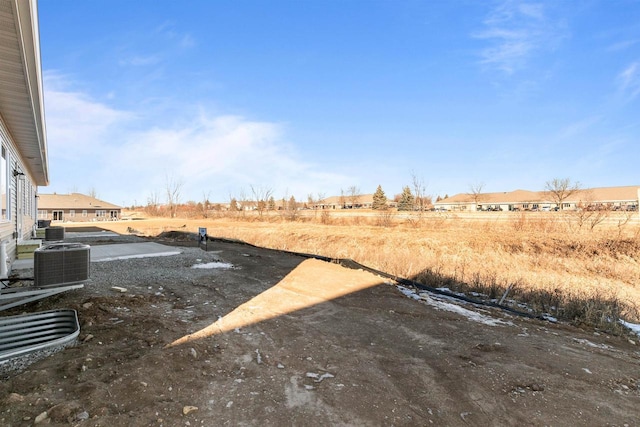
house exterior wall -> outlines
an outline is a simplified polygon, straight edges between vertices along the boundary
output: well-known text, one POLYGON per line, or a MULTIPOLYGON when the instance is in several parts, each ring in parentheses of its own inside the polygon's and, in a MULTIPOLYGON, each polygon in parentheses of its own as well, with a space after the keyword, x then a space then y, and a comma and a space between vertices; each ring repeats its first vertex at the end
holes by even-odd
MULTIPOLYGON (((640 189, 635 186, 624 186, 622 187, 608 187, 582 190, 562 202, 562 206, 551 200, 545 192, 536 193, 519 190, 509 193, 487 193, 478 204, 478 210, 487 211, 495 210, 508 211, 521 211, 556 210, 573 211, 583 209, 595 209, 604 208, 614 210, 638 210, 640 195, 640 189)), ((469 196, 465 194, 461 194, 435 202, 436 211, 472 211, 476 210, 473 202, 467 200, 469 196)))
POLYGON ((0 146, 5 150, 6 167, 3 173, 6 190, 6 201, 2 200, 3 206, 8 212, 0 220, 0 242, 7 242, 7 254, 12 262, 16 257, 16 248, 18 241, 31 239, 35 223, 36 201, 36 188, 33 177, 25 167, 13 140, 10 135, 0 115, 0 146), (15 176, 14 170, 22 174, 15 176), (5 203, 9 206, 4 207, 5 203))
POLYGON ((104 221, 120 220, 121 216, 121 209, 107 208, 96 209, 92 208, 87 209, 77 208, 72 209, 66 208, 49 208, 45 209, 39 208, 37 214, 37 219, 42 220, 46 220, 68 222, 104 221), (60 219, 59 215, 60 211, 62 214, 62 219, 60 219))

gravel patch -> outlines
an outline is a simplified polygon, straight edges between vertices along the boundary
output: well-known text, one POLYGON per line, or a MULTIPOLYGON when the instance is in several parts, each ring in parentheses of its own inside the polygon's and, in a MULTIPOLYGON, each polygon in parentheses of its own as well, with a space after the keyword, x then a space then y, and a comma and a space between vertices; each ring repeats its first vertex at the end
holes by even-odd
POLYGON ((180 253, 176 255, 95 262, 91 264, 91 279, 87 286, 91 288, 91 294, 107 294, 112 292, 111 287, 116 286, 134 290, 142 284, 151 284, 155 282, 195 282, 204 277, 209 277, 213 274, 211 270, 194 268, 194 265, 225 262, 217 254, 204 251, 198 248, 180 247, 180 253))

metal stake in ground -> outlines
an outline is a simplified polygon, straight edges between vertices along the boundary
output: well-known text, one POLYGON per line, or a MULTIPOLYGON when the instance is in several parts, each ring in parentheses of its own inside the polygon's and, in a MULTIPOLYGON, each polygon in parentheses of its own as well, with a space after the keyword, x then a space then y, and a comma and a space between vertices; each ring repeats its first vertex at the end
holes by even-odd
POLYGON ((199 246, 204 240, 205 247, 205 251, 207 251, 207 240, 208 242, 207 229, 204 227, 199 227, 198 235, 199 237, 199 246))

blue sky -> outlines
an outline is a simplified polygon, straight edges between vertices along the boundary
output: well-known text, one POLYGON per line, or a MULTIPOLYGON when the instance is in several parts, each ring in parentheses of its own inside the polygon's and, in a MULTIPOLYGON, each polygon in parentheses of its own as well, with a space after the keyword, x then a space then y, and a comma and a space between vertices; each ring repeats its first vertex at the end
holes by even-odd
POLYGON ((471 191, 469 186, 483 184, 485 191, 540 190, 552 178, 569 178, 587 187, 640 185, 640 2, 628 0, 523 2, 515 1, 420 1, 296 0, 287 1, 39 0, 40 35, 50 162, 51 182, 41 193, 96 192, 98 197, 120 205, 145 204, 151 196, 164 201, 167 181, 181 182, 181 201, 220 201, 251 194, 251 189, 271 190, 276 198, 293 196, 302 201, 310 194, 336 195, 352 186, 371 194, 380 184, 390 198, 417 177, 434 197, 471 191))

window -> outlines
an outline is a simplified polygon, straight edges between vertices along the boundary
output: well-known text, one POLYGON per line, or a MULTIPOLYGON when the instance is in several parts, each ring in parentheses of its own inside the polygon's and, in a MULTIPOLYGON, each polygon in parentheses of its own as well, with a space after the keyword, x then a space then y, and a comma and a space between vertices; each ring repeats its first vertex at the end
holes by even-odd
POLYGON ((75 210, 70 210, 69 213, 69 217, 75 217, 75 210))
POLYGON ((105 217, 106 215, 106 210, 96 210, 96 216, 99 217, 105 217))
POLYGON ((38 210, 38 218, 41 219, 47 219, 47 210, 38 210))
POLYGON ((1 150, 0 171, 0 185, 1 219, 6 220, 10 218, 9 212, 8 193, 9 195, 8 186, 9 182, 8 178, 7 157, 7 153, 4 145, 1 150))
POLYGON ((87 210, 82 210, 82 217, 87 217, 87 210))

